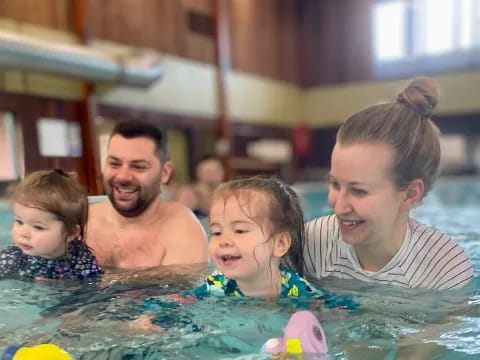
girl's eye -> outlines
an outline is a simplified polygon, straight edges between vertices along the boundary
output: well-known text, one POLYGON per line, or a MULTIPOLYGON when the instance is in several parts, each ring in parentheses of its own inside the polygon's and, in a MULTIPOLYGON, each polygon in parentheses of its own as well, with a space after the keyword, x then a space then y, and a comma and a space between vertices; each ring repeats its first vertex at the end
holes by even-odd
POLYGON ((221 234, 221 232, 219 231, 211 231, 211 236, 220 236, 221 234))
POLYGON ((21 220, 17 219, 15 219, 15 223, 21 225, 23 225, 23 222, 21 220))
POLYGON ((234 232, 237 234, 243 234, 248 232, 248 230, 242 229, 236 229, 234 232))
POLYGON ((41 231, 46 229, 42 226, 38 225, 34 225, 33 228, 36 230, 41 231))

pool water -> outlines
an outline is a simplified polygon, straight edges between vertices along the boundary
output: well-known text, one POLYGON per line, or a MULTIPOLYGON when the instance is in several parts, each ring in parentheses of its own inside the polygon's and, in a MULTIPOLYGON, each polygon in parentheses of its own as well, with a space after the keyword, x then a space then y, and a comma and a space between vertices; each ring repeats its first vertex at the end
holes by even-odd
MULTIPOLYGON (((149 360, 160 359, 256 359, 268 358, 257 353, 267 338, 280 336, 282 328, 295 308, 293 304, 282 306, 253 299, 223 298, 210 298, 191 305, 167 305, 162 307, 157 317, 159 324, 165 329, 163 333, 138 333, 128 329, 127 323, 140 313, 144 298, 154 296, 166 300, 165 296, 198 285, 211 268, 176 266, 133 272, 112 272, 97 281, 85 282, 54 282, 34 283, 9 280, 0 280, 0 348, 11 343, 37 344, 43 342, 53 342, 66 349, 78 360, 95 359, 149 360)), ((325 330, 331 359, 393 359, 400 343, 402 352, 424 350, 431 346, 435 347, 436 354, 425 357, 446 360, 480 359, 480 181, 457 181, 438 182, 435 190, 413 214, 415 218, 448 233, 460 242, 467 251, 475 265, 476 279, 467 289, 439 292, 397 288, 337 280, 322 281, 321 286, 335 291, 353 294, 361 304, 361 309, 350 313, 335 310, 317 309, 325 330)), ((329 213, 325 188, 320 185, 297 187, 303 197, 303 205, 308 219, 329 213)), ((8 245, 12 215, 7 209, 0 210, 0 247, 8 245)))

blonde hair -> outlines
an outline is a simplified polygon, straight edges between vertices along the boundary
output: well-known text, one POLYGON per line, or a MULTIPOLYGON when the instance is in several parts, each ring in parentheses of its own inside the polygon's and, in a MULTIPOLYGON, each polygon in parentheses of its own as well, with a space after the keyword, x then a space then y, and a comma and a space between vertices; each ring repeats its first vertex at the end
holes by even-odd
POLYGON ((67 234, 72 233, 77 225, 80 226, 80 233, 79 238, 84 241, 85 235, 85 230, 88 217, 88 203, 87 194, 83 186, 79 184, 75 173, 66 173, 60 169, 54 170, 43 170, 34 172, 26 176, 21 182, 11 189, 10 198, 11 203, 18 203, 25 206, 34 207, 52 213, 64 224, 67 234))
POLYGON ((432 113, 438 102, 438 92, 436 83, 431 78, 419 77, 410 82, 406 89, 399 94, 395 102, 371 106, 351 116, 340 128, 337 134, 337 142, 344 145, 363 143, 378 143, 392 146, 395 152, 392 170, 394 182, 399 189, 405 189, 414 180, 419 178, 423 180, 425 188, 424 196, 430 191, 438 175, 440 159, 439 129, 431 120, 432 113))

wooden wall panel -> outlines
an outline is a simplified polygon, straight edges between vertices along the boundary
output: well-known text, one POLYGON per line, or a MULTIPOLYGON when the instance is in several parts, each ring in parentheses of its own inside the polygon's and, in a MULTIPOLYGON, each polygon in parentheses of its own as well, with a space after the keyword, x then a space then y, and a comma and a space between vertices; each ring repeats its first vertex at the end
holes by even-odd
POLYGON ((69 19, 71 18, 71 2, 67 0, 1 0, 0 4, 0 16, 12 19, 21 22, 25 22, 56 29, 69 30, 71 27, 69 19))
POLYGON ((315 86, 345 82, 372 80, 372 51, 371 18, 373 0, 325 0, 321 1, 315 0, 302 0, 301 5, 300 37, 301 49, 301 66, 303 74, 302 84, 306 86, 315 86))
POLYGON ((147 44, 152 47, 171 54, 180 55, 183 47, 182 39, 181 26, 182 25, 180 21, 182 14, 181 9, 178 5, 179 0, 164 0, 160 1, 156 0, 147 0, 146 5, 148 5, 145 21, 146 45, 147 44))
POLYGON ((213 2, 210 0, 182 0, 182 8, 180 9, 179 30, 181 32, 183 41, 183 48, 180 54, 185 57, 208 63, 215 63, 215 44, 214 33, 211 37, 204 34, 194 32, 189 26, 188 22, 189 16, 189 12, 192 12, 204 15, 206 19, 210 19, 213 28, 213 2))
POLYGON ((278 58, 278 78, 291 82, 298 83, 301 81, 300 55, 300 14, 301 8, 300 3, 296 0, 278 0, 277 7, 277 18, 278 24, 276 33, 278 38, 279 45, 278 58))
MULTIPOLYGON (((150 47, 163 52, 211 64, 215 64, 215 49, 213 36, 192 29, 189 22, 190 13, 201 14, 207 21, 213 21, 213 0, 85 0, 87 4, 89 24, 89 32, 92 37, 139 47, 150 47)), ((232 66, 236 70, 287 81, 298 82, 300 78, 297 46, 299 34, 300 0, 228 0, 229 6, 232 66)), ((0 15, 15 20, 63 30, 72 31, 72 6, 70 0, 0 0, 0 15)))
POLYGON ((143 20, 143 12, 144 6, 139 6, 136 0, 107 0, 103 2, 103 11, 95 16, 102 16, 104 23, 103 29, 104 31, 103 35, 109 40, 133 45, 137 44, 141 46, 144 45, 143 36, 144 31, 143 20))
POLYGON ((255 1, 231 0, 230 5, 231 31, 232 61, 235 69, 287 81, 299 82, 298 54, 297 47, 299 32, 299 11, 298 0, 273 0, 255 1))
POLYGON ((205 14, 207 14, 211 15, 213 10, 212 5, 213 4, 211 0, 181 0, 183 8, 192 10, 205 14))

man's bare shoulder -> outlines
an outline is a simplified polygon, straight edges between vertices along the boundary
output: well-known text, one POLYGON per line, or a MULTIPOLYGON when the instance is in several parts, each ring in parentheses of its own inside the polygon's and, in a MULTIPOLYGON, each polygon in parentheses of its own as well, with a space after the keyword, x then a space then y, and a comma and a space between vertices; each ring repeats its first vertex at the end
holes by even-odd
POLYGON ((196 263, 206 262, 208 258, 207 248, 208 244, 207 238, 204 229, 195 215, 186 207, 179 203, 173 202, 169 202, 166 208, 169 217, 163 223, 163 228, 167 231, 161 233, 170 235, 166 237, 162 237, 166 247, 166 253, 163 264, 196 263))
POLYGON ((90 204, 89 207, 89 217, 91 216, 95 218, 101 218, 105 217, 106 211, 109 209, 110 205, 109 201, 99 202, 101 203, 90 204))
POLYGON ((176 222, 177 221, 184 221, 189 222, 198 223, 197 219, 190 209, 185 206, 179 202, 175 202, 171 201, 172 202, 165 202, 164 215, 165 213, 166 218, 165 220, 169 222, 172 221, 176 222))

